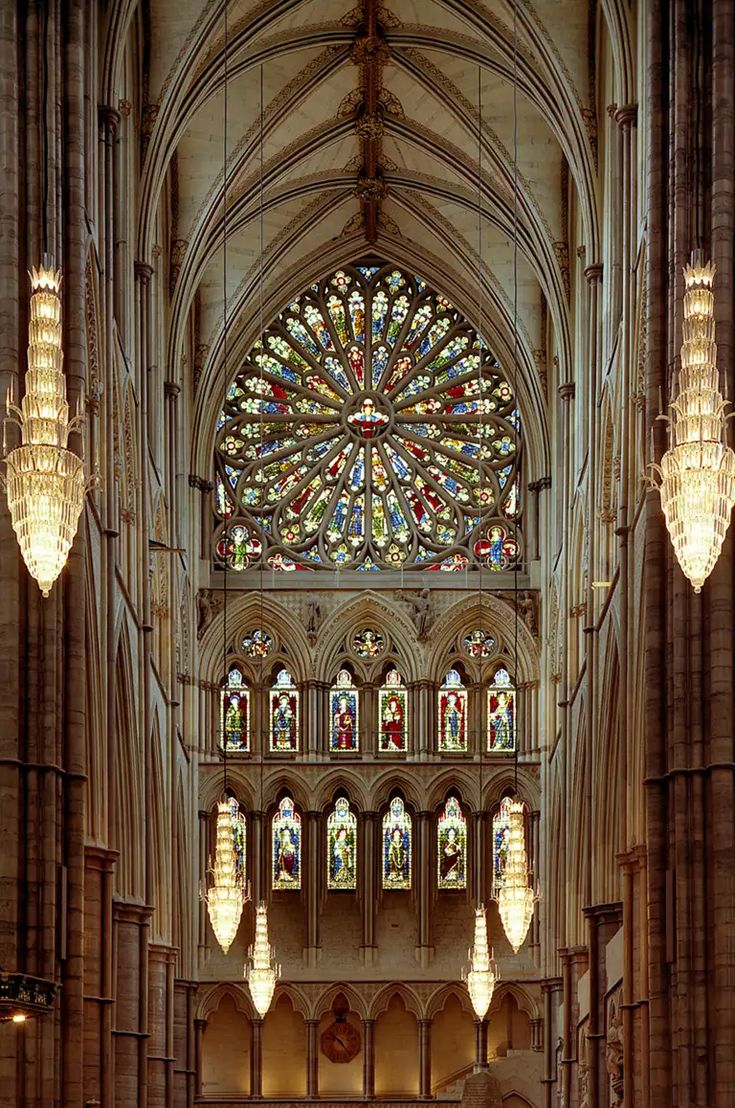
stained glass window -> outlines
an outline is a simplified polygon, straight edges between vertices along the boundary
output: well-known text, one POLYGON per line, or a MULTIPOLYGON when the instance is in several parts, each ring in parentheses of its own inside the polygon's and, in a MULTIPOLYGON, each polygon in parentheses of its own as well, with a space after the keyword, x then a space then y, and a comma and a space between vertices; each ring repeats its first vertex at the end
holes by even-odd
POLYGON ((495 646, 495 640, 493 636, 485 630, 481 628, 477 628, 465 635, 462 640, 462 644, 464 649, 468 655, 474 658, 487 658, 492 656, 495 646))
POLYGON ((237 666, 232 666, 222 688, 220 700, 220 742, 228 751, 239 752, 249 752, 250 732, 250 695, 241 669, 237 666))
POLYGON ((383 819, 382 886, 384 890, 407 890, 411 889, 412 867, 412 821, 400 797, 394 797, 390 803, 389 809, 383 819))
POLYGON ((493 752, 514 752, 516 747, 516 694, 508 672, 504 667, 499 667, 495 673, 492 683, 487 691, 488 716, 487 723, 487 750, 493 752))
POLYGON ((394 669, 386 673, 385 682, 378 692, 379 732, 379 751, 384 752, 405 752, 408 747, 408 715, 407 692, 399 672, 394 669))
POLYGON ((268 633, 259 628, 255 628, 243 637, 242 642, 242 650, 245 655, 249 657, 258 658, 266 657, 273 649, 273 639, 268 633))
POLYGON ((437 828, 437 882, 439 890, 465 889, 467 881, 466 871, 467 867, 467 835, 466 820, 462 813, 459 801, 454 795, 447 799, 445 806, 438 819, 437 828))
POLYGON ((247 884, 246 850, 246 820, 244 815, 240 810, 236 798, 231 797, 229 801, 235 855, 236 873, 241 880, 243 889, 247 884))
POLYGON ((330 750, 336 752, 355 751, 359 750, 359 692, 354 686, 351 674, 343 668, 338 674, 335 685, 330 689, 330 720, 329 743, 330 750))
POLYGON ((272 862, 273 866, 272 883, 273 890, 299 890, 301 886, 301 852, 302 848, 301 827, 301 817, 295 810, 293 800, 289 797, 284 797, 281 801, 272 821, 272 862))
POLYGON ((335 806, 327 821, 327 841, 328 857, 327 862, 328 890, 357 890, 357 821, 355 815, 351 812, 348 800, 344 796, 336 800, 335 806))
POLYGON ((438 726, 439 750, 443 752, 462 751, 467 750, 467 693, 459 673, 453 669, 447 673, 438 695, 438 726))
POLYGON ((385 641, 383 635, 378 631, 372 628, 365 628, 353 636, 352 643, 352 648, 359 657, 366 658, 372 658, 378 656, 385 648, 385 641))
POLYGON ((511 797, 505 797, 501 802, 499 809, 493 819, 492 826, 493 887, 493 897, 497 898, 505 868, 507 857, 508 843, 510 835, 510 818, 509 809, 511 802, 511 797))
POLYGON ((348 266, 316 283, 289 304, 255 343, 229 390, 217 427, 215 493, 217 558, 240 570, 262 562, 274 568, 351 569, 370 571, 393 568, 458 570, 481 563, 493 569, 504 569, 518 557, 518 468, 521 444, 519 415, 513 391, 485 342, 445 297, 430 288, 423 279, 386 264, 348 266))
POLYGON ((299 742, 299 693, 294 684, 292 676, 285 668, 278 673, 274 686, 270 689, 270 752, 294 752, 298 750, 299 742))

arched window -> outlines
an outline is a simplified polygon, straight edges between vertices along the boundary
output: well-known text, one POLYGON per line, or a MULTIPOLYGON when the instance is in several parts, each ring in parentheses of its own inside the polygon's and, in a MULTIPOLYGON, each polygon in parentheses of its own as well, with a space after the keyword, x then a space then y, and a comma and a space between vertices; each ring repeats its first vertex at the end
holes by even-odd
POLYGON ((400 797, 394 797, 382 822, 383 841, 382 858, 382 886, 384 890, 410 890, 412 877, 412 821, 400 797))
POLYGON ((267 632, 260 628, 254 628, 244 635, 241 642, 241 649, 244 656, 256 659, 267 657, 272 651, 274 647, 274 642, 272 637, 267 632))
POLYGON ((508 843, 510 835, 510 811, 511 797, 503 797, 498 810, 492 821, 493 890, 493 896, 497 897, 504 872, 507 858, 508 843))
POLYGON ((446 675, 438 694, 438 743, 440 752, 448 752, 467 751, 467 693, 458 670, 452 669, 446 675))
POLYGON ((240 810, 236 797, 230 797, 229 802, 236 862, 236 873, 245 889, 247 882, 247 864, 246 859, 247 827, 245 815, 240 810))
POLYGON ((352 648, 359 657, 368 659, 376 657, 384 651, 385 647, 385 639, 381 632, 373 628, 365 627, 354 635, 352 639, 352 648))
POLYGON ((354 891, 357 887, 357 821, 355 815, 351 812, 349 802, 346 797, 339 797, 336 801, 335 806, 327 821, 327 886, 329 890, 341 890, 354 891))
POLYGON ((250 691, 246 684, 243 673, 239 666, 233 665, 230 669, 220 695, 220 744, 230 752, 248 752, 250 748, 250 691))
POLYGON ((462 646, 469 656, 477 659, 491 657, 495 648, 495 638, 483 628, 478 627, 462 636, 462 646))
POLYGON ((286 795, 281 801, 272 821, 272 890, 299 890, 301 886, 301 855, 302 849, 301 816, 296 812, 292 798, 286 795))
POLYGON ((518 559, 518 469, 521 442, 519 413, 511 386, 487 345, 445 296, 428 287, 424 280, 387 264, 352 264, 319 281, 293 300, 255 343, 230 388, 218 424, 215 458, 216 551, 218 560, 241 570, 261 560, 278 570, 349 568, 367 572, 393 568, 462 570, 480 564, 499 571, 518 559))
POLYGON ((335 685, 330 689, 329 701, 330 709, 329 744, 330 750, 336 752, 355 751, 359 750, 359 692, 354 686, 352 676, 348 670, 343 669, 338 672, 335 685))
POLYGON ((437 885, 440 890, 465 889, 467 881, 467 827, 458 798, 451 795, 447 800, 444 808, 437 821, 437 885))
POLYGON ((487 748, 489 752, 514 752, 516 748, 516 693, 507 670, 501 666, 496 671, 491 684, 487 691, 487 748))
POLYGON ((270 752, 296 752, 299 748, 299 693, 294 684, 292 676, 286 669, 281 669, 278 674, 274 685, 270 691, 270 752))
POLYGON ((384 685, 378 690, 379 734, 379 752, 405 752, 408 748, 408 714, 407 691, 397 670, 392 669, 387 672, 384 685))

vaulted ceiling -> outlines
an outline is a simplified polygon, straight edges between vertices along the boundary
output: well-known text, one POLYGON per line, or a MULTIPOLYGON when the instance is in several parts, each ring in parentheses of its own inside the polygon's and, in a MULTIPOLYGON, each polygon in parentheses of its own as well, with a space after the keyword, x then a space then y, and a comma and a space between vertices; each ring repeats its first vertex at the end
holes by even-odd
MULTIPOLYGON (((517 0, 440 0, 359 0, 227 0, 227 65, 223 0, 149 0, 143 32, 146 102, 141 105, 144 139, 137 235, 138 257, 152 257, 167 226, 171 304, 167 359, 179 361, 195 316, 198 421, 210 427, 221 388, 223 316, 223 223, 226 219, 231 375, 263 319, 274 317, 288 299, 326 270, 369 253, 416 268, 482 326, 500 357, 510 359, 513 346, 513 231, 517 222, 519 335, 525 409, 541 412, 548 326, 563 357, 569 346, 569 211, 574 207, 591 259, 597 250, 595 38, 602 18, 614 39, 620 0, 517 0), (227 198, 223 196, 224 71, 227 75, 227 198), (517 106, 518 178, 514 204, 514 98, 517 106)), ((135 4, 130 0, 111 22, 108 37, 133 24, 135 4)))

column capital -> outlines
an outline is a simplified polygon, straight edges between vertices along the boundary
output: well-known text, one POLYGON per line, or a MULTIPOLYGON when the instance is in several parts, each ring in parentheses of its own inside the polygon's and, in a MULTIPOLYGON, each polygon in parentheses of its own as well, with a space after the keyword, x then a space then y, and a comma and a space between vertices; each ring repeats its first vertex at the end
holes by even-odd
POLYGON ((164 381, 164 388, 165 396, 169 399, 175 399, 180 395, 181 389, 179 385, 172 381, 164 381))
POLYGON ((558 394, 562 400, 567 400, 574 399, 576 388, 574 382, 567 382, 560 385, 558 389, 558 394))
POLYGON ((603 267, 602 263, 594 263, 586 266, 584 270, 584 275, 590 285, 594 284, 601 280, 603 275, 603 267))
POLYGON ((136 260, 134 263, 134 273, 136 278, 143 286, 147 286, 154 272, 153 266, 149 263, 141 260, 136 260))
POLYGON ((99 122, 103 129, 109 132, 110 135, 114 135, 121 121, 121 115, 119 111, 111 105, 103 104, 98 104, 98 116, 99 122))
POLYGON ((625 104, 617 107, 611 116, 624 132, 637 125, 638 108, 638 104, 625 104))

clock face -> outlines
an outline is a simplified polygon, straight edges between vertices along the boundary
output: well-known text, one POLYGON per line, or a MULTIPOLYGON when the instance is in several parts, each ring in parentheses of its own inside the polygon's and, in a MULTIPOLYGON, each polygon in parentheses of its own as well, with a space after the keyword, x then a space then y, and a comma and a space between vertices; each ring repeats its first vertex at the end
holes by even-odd
POLYGON ((322 1033, 321 1040, 321 1048, 326 1057, 335 1063, 347 1063, 353 1060, 361 1050, 361 1036, 359 1031, 353 1026, 345 1021, 337 1020, 322 1033))

